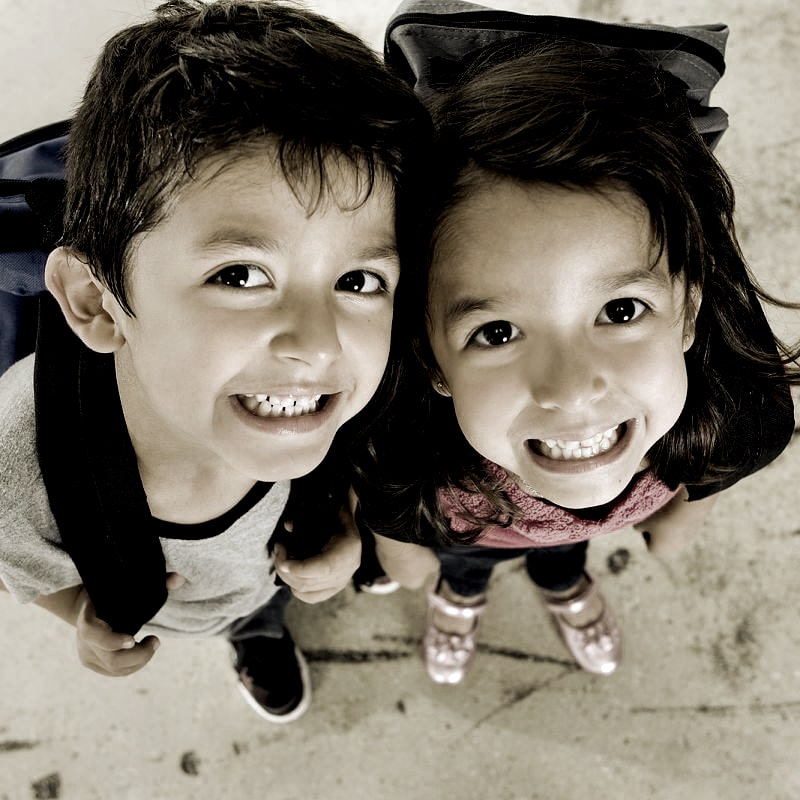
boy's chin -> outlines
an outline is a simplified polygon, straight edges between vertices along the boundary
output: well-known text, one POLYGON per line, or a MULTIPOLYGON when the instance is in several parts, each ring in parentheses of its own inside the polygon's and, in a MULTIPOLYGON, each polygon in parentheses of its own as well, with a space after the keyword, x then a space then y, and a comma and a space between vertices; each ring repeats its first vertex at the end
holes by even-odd
POLYGON ((280 481, 298 479, 314 471, 324 460, 324 454, 320 456, 294 459, 289 461, 280 461, 262 469, 249 470, 250 477, 257 481, 274 483, 280 481))

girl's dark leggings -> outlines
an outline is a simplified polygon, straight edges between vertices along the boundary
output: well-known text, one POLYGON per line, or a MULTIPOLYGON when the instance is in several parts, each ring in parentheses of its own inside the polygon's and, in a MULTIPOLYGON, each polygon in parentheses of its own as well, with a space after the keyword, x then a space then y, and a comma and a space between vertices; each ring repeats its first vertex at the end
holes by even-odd
POLYGON ((465 597, 483 593, 487 587, 496 563, 525 556, 527 574, 535 584, 541 588, 556 591, 565 590, 576 584, 584 572, 588 542, 542 548, 516 549, 493 548, 470 546, 453 546, 437 550, 437 555, 441 563, 441 575, 455 592, 465 597))

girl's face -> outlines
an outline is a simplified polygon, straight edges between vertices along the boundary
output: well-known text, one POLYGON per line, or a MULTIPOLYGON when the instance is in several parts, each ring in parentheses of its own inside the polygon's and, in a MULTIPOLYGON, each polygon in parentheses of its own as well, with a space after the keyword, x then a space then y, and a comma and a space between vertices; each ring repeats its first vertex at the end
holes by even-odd
POLYGON ((687 382, 684 353, 690 346, 699 297, 685 310, 685 283, 668 274, 666 252, 657 261, 647 209, 632 193, 620 190, 593 192, 546 185, 519 185, 506 179, 480 187, 450 213, 433 262, 429 285, 430 339, 441 373, 433 382, 440 393, 452 396, 461 430, 474 449, 512 474, 524 490, 565 508, 586 508, 611 502, 646 465, 646 453, 677 421, 686 400, 687 382))

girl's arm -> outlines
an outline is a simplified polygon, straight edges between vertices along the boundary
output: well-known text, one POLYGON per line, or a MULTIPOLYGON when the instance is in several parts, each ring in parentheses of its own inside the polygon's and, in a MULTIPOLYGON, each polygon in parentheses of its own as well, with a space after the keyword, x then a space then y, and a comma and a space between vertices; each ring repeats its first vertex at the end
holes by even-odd
POLYGON ((688 491, 682 486, 679 491, 667 505, 648 518, 633 527, 645 536, 649 551, 657 555, 673 555, 685 547, 700 532, 707 514, 713 506, 717 496, 716 494, 692 501, 688 501, 688 491))
POLYGON ((415 589, 422 587, 430 577, 437 573, 439 569, 439 562, 432 549, 411 543, 394 540, 375 534, 376 556, 388 576, 406 588, 415 589))

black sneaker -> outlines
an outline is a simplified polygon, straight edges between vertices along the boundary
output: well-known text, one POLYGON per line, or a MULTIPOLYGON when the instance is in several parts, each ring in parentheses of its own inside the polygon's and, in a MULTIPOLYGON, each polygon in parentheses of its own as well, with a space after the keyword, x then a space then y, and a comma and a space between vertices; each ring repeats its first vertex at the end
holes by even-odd
POLYGON ((262 717, 272 722, 284 723, 296 720, 308 709, 311 699, 311 688, 308 666, 300 650, 296 647, 288 631, 285 627, 283 637, 279 639, 263 636, 256 636, 230 642, 236 653, 235 668, 239 676, 239 688, 250 706, 262 717))

